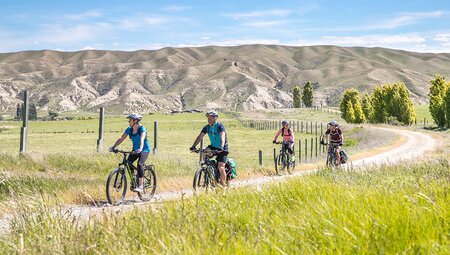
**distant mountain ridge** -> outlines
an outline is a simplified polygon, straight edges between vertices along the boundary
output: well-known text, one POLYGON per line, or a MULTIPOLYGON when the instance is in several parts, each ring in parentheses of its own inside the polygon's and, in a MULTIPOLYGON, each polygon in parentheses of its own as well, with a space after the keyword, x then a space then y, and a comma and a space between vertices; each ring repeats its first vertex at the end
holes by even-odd
POLYGON ((296 85, 302 85, 309 80, 314 84, 315 105, 337 104, 344 89, 354 87, 361 91, 371 91, 375 85, 389 82, 404 81, 410 91, 414 101, 426 103, 429 83, 436 72, 448 77, 450 73, 450 53, 418 53, 382 48, 319 46, 294 47, 270 45, 245 45, 232 47, 211 46, 194 48, 165 48, 158 50, 142 50, 133 52, 90 50, 76 52, 40 51, 28 51, 0 54, 0 101, 1 111, 12 111, 21 100, 20 92, 26 89, 31 91, 31 100, 41 109, 50 109, 62 111, 94 110, 101 106, 107 107, 108 111, 119 112, 142 112, 180 110, 195 108, 204 109, 211 108, 233 110, 242 110, 287 107, 292 104, 291 90, 296 85))

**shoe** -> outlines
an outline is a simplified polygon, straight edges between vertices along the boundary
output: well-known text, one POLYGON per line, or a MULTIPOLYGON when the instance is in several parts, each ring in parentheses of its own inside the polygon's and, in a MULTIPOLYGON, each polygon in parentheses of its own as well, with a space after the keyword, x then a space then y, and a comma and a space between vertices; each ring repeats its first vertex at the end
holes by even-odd
POLYGON ((140 186, 136 187, 134 191, 140 193, 141 193, 145 190, 143 190, 143 186, 140 186))

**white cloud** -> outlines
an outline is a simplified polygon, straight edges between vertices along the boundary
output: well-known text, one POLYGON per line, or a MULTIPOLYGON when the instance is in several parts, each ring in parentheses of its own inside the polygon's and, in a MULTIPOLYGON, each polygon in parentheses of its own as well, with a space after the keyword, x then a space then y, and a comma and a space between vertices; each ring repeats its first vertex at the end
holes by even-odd
POLYGON ((284 25, 290 22, 289 20, 266 20, 264 21, 259 21, 245 22, 240 25, 245 26, 256 28, 263 29, 265 29, 270 28, 281 25, 284 25))
POLYGON ((177 12, 185 10, 190 9, 192 8, 188 6, 176 5, 170 5, 165 7, 162 9, 166 11, 177 12))
POLYGON ((450 43, 450 33, 440 33, 435 35, 434 40, 445 44, 448 43, 450 43))
POLYGON ((90 18, 94 18, 101 17, 102 15, 102 13, 97 11, 91 10, 83 13, 75 14, 65 15, 64 18, 75 21, 84 20, 90 18))
POLYGON ((204 40, 209 40, 212 38, 208 36, 203 36, 199 39, 204 40))
POLYGON ((391 45, 405 43, 411 44, 412 43, 421 43, 426 42, 426 38, 422 36, 416 35, 367 35, 363 36, 325 36, 321 37, 321 40, 328 43, 328 44, 345 45, 375 46, 380 45, 391 45))
POLYGON ((162 25, 170 22, 176 20, 174 19, 170 19, 169 17, 161 16, 138 16, 136 17, 128 17, 118 21, 118 27, 122 29, 133 30, 135 30, 144 27, 153 26, 151 27, 162 25))
POLYGON ((80 24, 72 26, 67 26, 59 24, 49 25, 44 25, 44 30, 41 34, 37 35, 35 40, 42 43, 57 44, 74 43, 82 41, 85 41, 97 38, 108 31, 110 31, 112 28, 111 24, 105 23, 95 23, 91 24, 80 24))
POLYGON ((222 16, 230 17, 233 19, 237 20, 244 19, 256 18, 269 17, 285 17, 289 16, 292 12, 293 11, 282 9, 273 9, 269 10, 262 10, 246 12, 225 14, 222 16))

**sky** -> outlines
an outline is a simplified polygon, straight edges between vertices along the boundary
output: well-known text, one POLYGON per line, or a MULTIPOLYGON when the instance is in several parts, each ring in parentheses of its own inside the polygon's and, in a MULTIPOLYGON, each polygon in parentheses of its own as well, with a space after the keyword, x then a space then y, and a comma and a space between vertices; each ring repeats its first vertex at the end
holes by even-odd
POLYGON ((65 51, 74 51, 90 49, 131 51, 144 49, 151 50, 166 47, 186 47, 211 45, 230 46, 246 44, 271 44, 295 46, 324 45, 382 47, 420 52, 450 52, 450 0, 381 0, 375 1, 325 0, 311 1, 289 0, 237 0, 182 1, 130 0, 126 1, 110 0, 60 0, 56 1, 40 0, 2 0, 0 10, 0 53, 10 52, 47 49, 65 51))

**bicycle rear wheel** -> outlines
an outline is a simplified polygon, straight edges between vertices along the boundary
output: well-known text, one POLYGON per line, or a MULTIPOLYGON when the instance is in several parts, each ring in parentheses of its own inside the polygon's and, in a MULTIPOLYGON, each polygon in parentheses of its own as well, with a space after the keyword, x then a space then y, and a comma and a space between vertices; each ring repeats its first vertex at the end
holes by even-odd
POLYGON ((143 172, 144 170, 143 185, 144 191, 142 192, 138 192, 138 197, 139 197, 141 201, 147 201, 151 200, 155 193, 157 185, 157 183, 154 165, 149 165, 144 167, 143 172))
POLYGON ((125 197, 127 190, 127 181, 125 171, 125 167, 122 165, 112 171, 109 175, 106 184, 106 194, 108 201, 111 205, 117 205, 122 203, 125 197))

